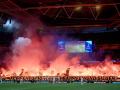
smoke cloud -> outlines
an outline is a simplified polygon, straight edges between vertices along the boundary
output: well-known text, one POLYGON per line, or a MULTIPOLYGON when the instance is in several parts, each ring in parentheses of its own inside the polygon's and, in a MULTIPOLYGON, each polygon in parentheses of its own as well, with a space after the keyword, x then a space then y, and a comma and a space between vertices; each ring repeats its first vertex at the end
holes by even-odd
POLYGON ((2 70, 3 74, 7 75, 11 75, 14 73, 18 74, 16 75, 30 76, 28 75, 34 76, 43 75, 52 76, 50 75, 54 76, 58 74, 60 75, 64 75, 67 69, 70 68, 70 75, 74 75, 72 76, 78 75, 76 76, 83 75, 91 75, 89 76, 98 75, 106 75, 110 76, 115 75, 119 76, 120 74, 120 70, 119 65, 112 65, 114 64, 107 60, 105 61, 107 62, 102 62, 92 65, 82 65, 80 61, 81 59, 81 55, 71 56, 72 55, 66 52, 60 52, 57 47, 56 42, 57 37, 55 36, 50 35, 42 36, 40 38, 39 34, 36 34, 35 32, 36 28, 34 27, 39 27, 35 24, 30 25, 24 30, 26 31, 25 35, 22 36, 24 37, 17 37, 11 46, 12 54, 8 54, 6 57, 7 60, 9 57, 9 65, 7 61, 7 65, 9 69, 10 70, 2 70))
POLYGON ((31 44, 31 39, 22 37, 18 37, 15 41, 13 45, 13 53, 21 52, 19 51, 22 50, 26 47, 31 44))

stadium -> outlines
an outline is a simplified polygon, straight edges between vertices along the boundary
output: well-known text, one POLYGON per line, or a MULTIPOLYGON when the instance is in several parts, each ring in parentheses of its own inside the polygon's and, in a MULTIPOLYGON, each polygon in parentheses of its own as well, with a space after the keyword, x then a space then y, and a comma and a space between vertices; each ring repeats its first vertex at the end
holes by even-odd
POLYGON ((120 0, 0 0, 0 90, 62 90, 116 90, 120 89, 120 0))

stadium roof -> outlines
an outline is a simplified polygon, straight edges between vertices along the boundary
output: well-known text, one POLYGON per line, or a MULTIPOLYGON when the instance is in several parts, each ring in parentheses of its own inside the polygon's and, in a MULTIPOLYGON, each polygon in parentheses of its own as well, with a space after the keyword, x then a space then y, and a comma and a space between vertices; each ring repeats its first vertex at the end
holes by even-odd
POLYGON ((0 0, 0 11, 6 13, 7 13, 21 19, 23 19, 29 16, 30 16, 34 17, 43 21, 45 25, 55 27, 68 27, 72 28, 72 27, 76 28, 81 27, 119 27, 120 19, 120 1, 118 0, 0 0))

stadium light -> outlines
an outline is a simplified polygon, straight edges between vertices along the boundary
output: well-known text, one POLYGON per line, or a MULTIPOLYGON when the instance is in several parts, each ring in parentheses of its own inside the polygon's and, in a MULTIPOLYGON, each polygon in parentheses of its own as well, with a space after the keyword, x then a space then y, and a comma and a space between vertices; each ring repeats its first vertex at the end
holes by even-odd
POLYGON ((80 7, 77 7, 73 10, 76 11, 81 11, 82 10, 82 6, 78 6, 80 7))
POLYGON ((20 25, 20 23, 19 23, 14 20, 8 19, 4 25, 3 23, 3 27, 10 31, 13 31, 13 29, 19 29, 20 25))
POLYGON ((95 7, 97 11, 101 10, 101 5, 96 5, 96 7, 95 7))
POLYGON ((13 26, 13 21, 9 19, 8 19, 4 25, 3 23, 3 26, 9 29, 11 29, 13 26))

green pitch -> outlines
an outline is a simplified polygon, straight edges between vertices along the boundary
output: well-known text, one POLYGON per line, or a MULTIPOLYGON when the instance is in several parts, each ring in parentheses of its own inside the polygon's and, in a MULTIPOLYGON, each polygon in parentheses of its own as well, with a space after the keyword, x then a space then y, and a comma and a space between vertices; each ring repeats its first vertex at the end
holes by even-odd
POLYGON ((56 84, 44 83, 40 84, 42 83, 37 84, 39 83, 35 84, 11 84, 5 83, 7 84, 0 84, 0 90, 120 90, 120 85, 118 84, 86 84, 80 85, 79 83, 65 84, 61 83, 63 84, 56 84))

